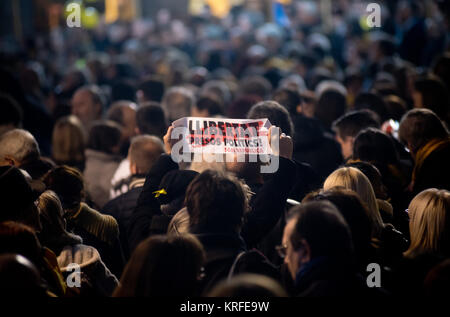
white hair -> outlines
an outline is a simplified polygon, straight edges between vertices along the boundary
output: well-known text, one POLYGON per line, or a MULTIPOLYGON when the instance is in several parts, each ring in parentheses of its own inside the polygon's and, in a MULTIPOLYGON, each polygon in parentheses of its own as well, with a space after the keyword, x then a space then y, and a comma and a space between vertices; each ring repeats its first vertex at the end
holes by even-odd
POLYGON ((30 159, 35 158, 40 156, 40 152, 38 144, 33 135, 27 131, 19 129, 15 129, 3 134, 0 138, 0 160, 4 160, 6 156, 12 157, 12 158, 20 163, 23 163, 30 159))

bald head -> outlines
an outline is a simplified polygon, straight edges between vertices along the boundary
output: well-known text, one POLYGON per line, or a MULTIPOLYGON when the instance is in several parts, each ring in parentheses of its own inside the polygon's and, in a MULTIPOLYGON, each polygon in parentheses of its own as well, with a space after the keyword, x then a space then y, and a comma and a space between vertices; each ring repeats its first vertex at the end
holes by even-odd
POLYGON ((130 167, 132 174, 147 174, 164 151, 164 146, 162 142, 158 137, 146 135, 142 135, 137 137, 133 138, 129 151, 130 167))
POLYGON ((32 134, 27 131, 19 129, 14 129, 0 136, 0 165, 7 165, 20 166, 26 163, 35 159, 39 158, 40 152, 38 144, 32 134))

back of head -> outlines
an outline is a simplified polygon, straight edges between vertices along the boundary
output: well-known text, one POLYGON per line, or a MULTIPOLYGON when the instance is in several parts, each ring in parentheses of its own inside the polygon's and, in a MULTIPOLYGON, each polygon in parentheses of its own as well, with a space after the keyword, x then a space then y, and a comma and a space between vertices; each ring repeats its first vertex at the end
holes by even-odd
POLYGON ((217 285, 208 293, 208 297, 259 297, 287 297, 287 293, 280 284, 271 278, 263 275, 251 274, 241 274, 228 280, 222 282, 217 285))
POLYGON ((239 231, 242 224, 244 213, 246 210, 246 199, 243 188, 239 181, 231 176, 221 172, 212 170, 207 170, 199 175, 192 181, 187 189, 185 203, 190 216, 191 232, 206 233, 235 232, 239 231))
POLYGON ((282 106, 278 102, 272 101, 263 101, 253 106, 250 110, 247 116, 248 119, 260 119, 265 118, 269 119, 271 124, 281 128, 282 132, 287 135, 292 136, 294 132, 294 128, 289 112, 282 106))
POLYGON ((64 219, 64 210, 58 197, 53 191, 46 191, 39 197, 38 206, 40 214, 40 218, 42 226, 42 230, 39 234, 39 238, 42 244, 50 249, 58 255, 65 246, 75 244, 80 244, 82 239, 66 231, 64 219))
POLYGON ((196 237, 187 234, 176 236, 154 236, 147 239, 140 244, 134 252, 123 273, 120 286, 116 290, 113 296, 118 297, 169 296, 191 296, 195 295, 197 280, 205 257, 203 247, 196 237))
POLYGON ((191 91, 185 88, 181 87, 173 87, 167 91, 163 98, 162 107, 168 120, 172 122, 184 117, 188 117, 190 115, 191 109, 195 103, 195 98, 191 91))
POLYGON ((364 129, 369 127, 380 128, 380 124, 377 119, 375 114, 373 112, 366 110, 356 111, 350 112, 344 115, 338 119, 333 123, 333 129, 339 137, 340 136, 343 140, 347 137, 356 137, 359 132, 364 129))
POLYGON ((6 162, 10 160, 14 160, 16 164, 21 165, 27 163, 36 159, 40 157, 40 152, 38 144, 33 135, 27 131, 19 129, 14 129, 0 136, 0 164, 6 162))
POLYGON ((400 124, 399 135, 400 139, 414 154, 429 142, 434 139, 448 138, 449 132, 443 123, 435 113, 427 109, 413 109, 406 113, 402 119, 400 124))
POLYGON ((217 98, 212 95, 203 95, 198 99, 196 104, 195 105, 196 110, 200 113, 207 113, 207 117, 212 117, 222 115, 224 114, 223 107, 221 103, 217 98))
POLYGON ((316 105, 315 112, 315 117, 321 121, 326 128, 331 128, 333 122, 344 114, 346 110, 347 106, 346 100, 346 96, 339 91, 330 89, 323 92, 320 97, 316 105))
POLYGON ((362 172, 369 180, 372 186, 375 193, 377 199, 388 200, 387 194, 387 190, 383 182, 382 176, 379 170, 372 164, 366 161, 350 160, 344 167, 352 167, 356 168, 362 172))
POLYGON ((329 190, 336 187, 340 187, 354 191, 367 206, 373 227, 371 232, 376 235, 378 234, 383 226, 383 223, 379 212, 375 194, 371 184, 367 177, 362 172, 355 168, 351 167, 343 167, 333 172, 325 181, 323 188, 325 190, 329 190))
POLYGON ((350 230, 345 220, 334 205, 329 202, 323 201, 309 202, 292 208, 290 212, 290 217, 296 217, 296 222, 295 227, 291 235, 290 240, 294 249, 299 249, 302 239, 306 240, 310 247, 311 259, 323 256, 340 258, 344 260, 352 260, 353 252, 352 240, 350 230))
POLYGON ((10 166, 2 166, 0 169, 0 201, 1 207, 0 218, 0 222, 5 221, 15 221, 27 224, 36 228, 40 227, 37 211, 34 205, 33 192, 23 173, 17 168, 10 166))
POLYGON ((297 107, 301 105, 302 101, 302 98, 299 92, 293 89, 287 88, 280 88, 272 96, 273 100, 277 102, 288 110, 291 115, 293 115, 297 114, 297 107))
POLYGON ((8 298, 20 298, 43 297, 46 295, 45 290, 41 285, 40 274, 36 266, 23 256, 18 254, 9 253, 0 255, 0 293, 3 298, 4 294, 8 298))
POLYGON ((165 135, 167 129, 167 125, 165 115, 163 110, 158 103, 151 102, 141 105, 138 109, 136 115, 137 126, 140 134, 156 135, 161 138, 165 135))
POLYGON ((129 158, 131 163, 136 165, 136 168, 139 174, 147 174, 158 159, 163 152, 164 154, 164 146, 162 142, 158 137, 154 136, 144 135, 133 138, 129 150, 129 158))
POLYGON ((353 148, 353 159, 370 162, 387 166, 389 164, 397 164, 399 159, 395 146, 391 138, 386 134, 380 130, 373 128, 369 128, 360 132, 355 138, 353 148))
POLYGON ((440 119, 448 122, 450 118, 450 96, 448 90, 446 86, 438 77, 434 76, 429 76, 418 78, 414 83, 414 87, 415 91, 421 95, 421 104, 415 104, 415 108, 419 106, 432 110, 440 119))
POLYGON ((92 125, 90 130, 87 148, 93 150, 110 154, 117 153, 120 147, 120 145, 122 134, 120 126, 116 123, 112 121, 98 121, 92 125))
POLYGON ((143 80, 138 86, 138 95, 139 99, 142 99, 146 101, 161 102, 165 91, 165 87, 163 82, 159 79, 150 77, 143 80), (139 94, 143 94, 140 97, 139 94))
POLYGON ((336 188, 322 192, 306 199, 306 202, 311 201, 329 201, 337 208, 346 221, 352 234, 352 238, 356 254, 361 264, 365 264, 364 261, 367 260, 368 252, 370 246, 372 231, 372 225, 367 208, 356 193, 351 190, 336 188))
POLYGON ((272 90, 272 85, 268 80, 261 76, 249 76, 243 78, 240 83, 240 95, 255 95, 259 96, 264 99, 269 97, 272 90))
POLYGON ((25 225, 15 222, 7 221, 0 223, 0 254, 11 253, 19 254, 25 257, 38 267, 41 267, 41 245, 33 229, 25 225))
POLYGON ((406 256, 413 257, 424 254, 431 254, 448 257, 450 253, 450 192, 445 190, 431 189, 427 189, 416 196, 411 202, 409 206, 411 243, 409 248, 405 253, 406 256))
POLYGON ((360 93, 356 98, 354 104, 354 110, 362 110, 367 109, 372 111, 376 113, 380 118, 382 123, 389 119, 389 116, 386 104, 383 99, 383 98, 378 95, 374 93, 360 93))
POLYGON ((50 171, 42 178, 48 190, 55 192, 58 196, 62 204, 63 210, 71 210, 78 207, 84 197, 84 181, 81 172, 74 168, 66 166, 57 166, 50 171))
POLYGON ((54 160, 59 163, 68 162, 77 162, 84 161, 84 152, 86 145, 86 137, 84 129, 80 120, 75 116, 71 115, 66 117, 61 118, 57 121, 53 130, 52 143, 52 155, 54 160))

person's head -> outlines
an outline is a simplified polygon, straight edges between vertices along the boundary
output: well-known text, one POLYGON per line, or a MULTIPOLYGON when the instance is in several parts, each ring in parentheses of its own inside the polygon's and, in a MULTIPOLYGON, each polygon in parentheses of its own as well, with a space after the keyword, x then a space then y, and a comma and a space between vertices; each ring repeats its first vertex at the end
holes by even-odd
POLYGON ((130 101, 117 101, 112 104, 107 113, 107 119, 115 122, 121 126, 122 130, 123 138, 127 140, 131 138, 136 135, 136 126, 137 128, 136 119, 136 115, 137 105, 130 101))
POLYGON ((78 89, 75 93, 72 98, 72 114, 78 117, 85 127, 88 128, 92 122, 98 120, 102 118, 103 110, 105 103, 103 95, 99 87, 95 86, 85 86, 78 89))
POLYGON ((30 227, 18 222, 8 221, 0 222, 0 254, 10 253, 19 254, 25 257, 40 269, 42 262, 41 251, 42 247, 34 230, 30 227))
POLYGON ((323 201, 305 203, 292 208, 285 227, 282 242, 284 248, 286 248, 286 254, 284 261, 288 268, 292 278, 295 280, 298 272, 304 265, 318 257, 324 256, 339 259, 344 263, 347 261, 351 263, 353 255, 353 248, 350 230, 343 217, 334 205, 329 202, 323 201))
POLYGON ((43 181, 45 184, 47 189, 56 193, 60 200, 64 211, 68 211, 77 209, 84 198, 85 194, 83 176, 80 171, 74 168, 66 166, 59 166, 54 168, 43 177, 43 181))
POLYGON ((25 257, 19 254, 7 253, 0 255, 0 294, 5 295, 9 298, 33 298, 46 297, 45 289, 41 282, 40 273, 36 266, 25 257))
POLYGON ((350 160, 344 167, 352 167, 356 168, 362 172, 369 180, 372 186, 377 199, 386 200, 390 197, 388 197, 387 189, 383 182, 382 176, 380 172, 377 167, 370 163, 365 161, 354 160, 350 160))
POLYGON ((19 129, 14 129, 0 136, 0 165, 10 165, 14 166, 19 167, 24 164, 29 163, 36 160, 40 158, 40 151, 39 146, 36 140, 32 134, 27 131, 19 129))
POLYGON ((272 85, 268 80, 261 76, 249 76, 245 77, 240 81, 239 88, 240 95, 256 95, 264 99, 269 97, 272 90, 272 85))
POLYGON ((280 128, 282 133, 284 133, 289 136, 293 136, 294 130, 293 123, 290 115, 288 111, 276 101, 262 101, 251 108, 247 116, 248 119, 260 119, 265 118, 269 119, 270 123, 280 128))
POLYGON ((191 110, 195 102, 195 98, 192 92, 186 88, 180 87, 171 87, 166 93, 163 98, 162 103, 162 107, 164 111, 166 116, 170 123, 177 120, 181 118, 190 116, 191 110))
POLYGON ((63 248, 69 245, 79 244, 82 242, 81 238, 71 233, 66 230, 66 223, 64 217, 64 211, 58 196, 53 191, 46 191, 38 198, 38 207, 40 215, 40 220, 43 228, 39 234, 39 238, 42 245, 51 249, 57 255, 61 252, 63 248))
POLYGON ((254 95, 246 95, 239 97, 231 103, 229 107, 228 108, 227 114, 229 118, 236 119, 243 119, 247 118, 247 115, 252 106, 259 102, 263 101, 261 100, 263 99, 258 96, 254 95))
POLYGON ((163 110, 160 104, 153 102, 149 102, 141 105, 138 109, 136 115, 137 130, 137 134, 141 134, 154 135, 159 137, 162 139, 165 134, 167 130, 167 124, 165 115, 163 110))
POLYGON ((94 123, 90 129, 88 141, 87 148, 93 150, 110 154, 117 154, 120 149, 122 138, 122 131, 120 126, 116 123, 112 121, 107 121, 99 121, 94 123))
POLYGON ((153 236, 140 243, 134 252, 130 260, 126 266, 121 278, 120 284, 113 294, 114 297, 135 297, 168 296, 181 296, 183 297, 195 295, 198 280, 205 257, 203 247, 199 241, 192 235, 187 234, 185 235, 163 236, 153 236))
POLYGON ((443 123, 435 113, 427 109, 413 109, 406 113, 402 119, 400 124, 399 133, 400 140, 406 145, 413 155, 420 149, 433 139, 445 138, 449 136, 449 132, 443 123))
POLYGON ((341 146, 342 153, 345 159, 349 158, 353 154, 353 146, 354 140, 358 133, 362 130, 370 127, 379 128, 380 124, 377 119, 374 113, 370 111, 363 110, 359 111, 350 112, 344 115, 337 120, 333 124, 333 129, 336 134, 336 139, 341 146))
POLYGON ((126 80, 119 80, 112 84, 111 89, 111 93, 110 98, 112 102, 114 102, 124 100, 129 100, 133 102, 136 101, 136 90, 133 83, 128 80, 124 79, 126 80))
POLYGON ((372 111, 378 115, 382 123, 386 121, 386 120, 390 119, 389 116, 386 104, 383 99, 383 98, 378 95, 374 93, 360 93, 356 98, 354 104, 354 110, 362 110, 367 109, 372 111))
POLYGON ((396 95, 389 95, 384 98, 384 99, 387 109, 389 116, 389 118, 391 118, 396 121, 400 121, 402 117, 407 111, 407 105, 405 101, 401 98, 396 95))
POLYGON ((164 154, 164 146, 162 141, 158 137, 154 136, 143 135, 133 138, 129 149, 130 170, 132 174, 147 174, 158 159, 163 152, 164 154))
POLYGON ((323 188, 325 191, 330 190, 336 187, 340 187, 354 191, 361 199, 365 204, 368 209, 372 225, 372 235, 378 235, 383 226, 383 222, 379 211, 375 193, 369 180, 362 172, 355 168, 351 167, 343 167, 333 172, 325 181, 323 188))
POLYGON ((446 86, 438 77, 434 76, 429 76, 418 78, 414 83, 413 98, 414 104, 414 108, 424 108, 432 110, 440 119, 448 122, 450 114, 450 96, 448 90, 446 86))
POLYGON ((223 107, 221 103, 217 99, 217 98, 210 96, 201 96, 197 101, 195 105, 191 108, 191 116, 194 117, 213 117, 221 115, 223 115, 223 107))
POLYGON ((161 102, 165 91, 165 87, 163 81, 156 78, 151 77, 144 79, 138 86, 137 97, 139 103, 150 102, 161 102))
POLYGON ((52 154, 53 158, 57 163, 74 162, 81 162, 85 160, 85 155, 84 153, 86 146, 87 139, 85 131, 80 120, 73 115, 61 118, 57 121, 53 130, 52 141, 52 154))
POLYGON ((4 133, 13 129, 20 128, 22 123, 23 112, 22 109, 18 103, 12 96, 2 93, 0 93, 0 106, 2 110, 2 114, 0 118, 0 135, 4 134, 4 133))
POLYGON ((386 166, 390 164, 398 165, 399 158, 393 140, 386 134, 380 130, 373 128, 369 128, 360 132, 355 138, 353 146, 353 159, 357 160, 366 161, 378 165, 386 166))
POLYGON ((221 172, 212 170, 207 170, 196 177, 190 184, 186 192, 185 204, 188 210, 190 217, 190 228, 196 231, 217 233, 220 232, 239 232, 241 228, 244 214, 247 209, 247 201, 242 184, 238 180, 231 176, 221 172))
POLYGON ((356 256, 357 256, 360 265, 364 265, 367 260, 372 234, 372 225, 367 208, 357 194, 351 190, 339 188, 333 188, 333 189, 309 196, 305 197, 303 202, 318 201, 329 201, 335 206, 344 218, 349 226, 351 233, 356 256))
POLYGON ((302 106, 302 98, 299 92, 293 89, 287 88, 280 88, 273 94, 272 99, 287 109, 292 116, 300 112, 298 108, 302 106))
POLYGON ((405 252, 405 256, 410 257, 414 257, 425 254, 431 254, 448 257, 450 254, 450 192, 445 190, 440 190, 432 188, 421 192, 412 200, 409 206, 410 223, 409 223, 411 243, 409 249, 405 252))
POLYGON ((253 274, 238 274, 240 275, 231 278, 231 279, 223 281, 217 284, 207 295, 209 297, 271 297, 286 297, 288 296, 286 292, 278 282, 271 278, 263 275, 253 274))
POLYGON ((34 197, 32 189, 22 171, 12 166, 2 166, 0 169, 0 222, 5 221, 16 221, 28 225, 37 231, 41 230, 38 211, 34 203, 34 197))
POLYGON ((341 91, 330 89, 323 92, 320 96, 316 105, 315 110, 315 117, 320 120, 326 129, 331 128, 334 121, 341 117, 345 113, 347 106, 346 97, 341 91))

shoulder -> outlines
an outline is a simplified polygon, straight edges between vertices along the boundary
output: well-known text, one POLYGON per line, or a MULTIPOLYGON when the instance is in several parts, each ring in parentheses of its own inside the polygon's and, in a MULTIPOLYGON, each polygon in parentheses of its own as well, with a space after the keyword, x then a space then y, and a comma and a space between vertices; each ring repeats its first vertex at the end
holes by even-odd
POLYGON ((119 234, 119 229, 118 224, 114 217, 108 215, 104 215, 97 211, 91 208, 86 204, 82 203, 81 213, 80 211, 79 219, 86 228, 86 230, 95 235, 106 242, 110 242, 117 238, 119 234))

